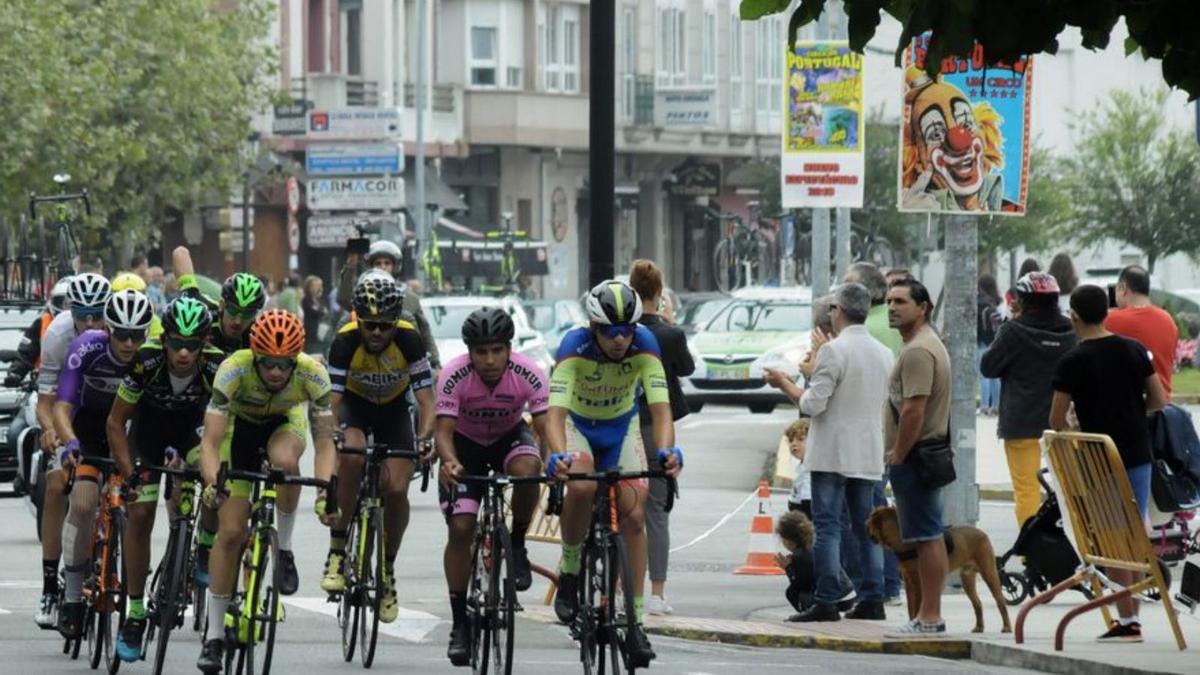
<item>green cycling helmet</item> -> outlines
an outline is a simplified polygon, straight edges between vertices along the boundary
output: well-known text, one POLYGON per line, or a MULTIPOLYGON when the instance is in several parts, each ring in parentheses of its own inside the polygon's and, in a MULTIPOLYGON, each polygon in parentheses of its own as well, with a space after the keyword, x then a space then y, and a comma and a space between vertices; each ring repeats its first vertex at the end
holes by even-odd
POLYGON ((248 273, 240 272, 232 275, 226 279, 222 287, 221 295, 226 307, 235 308, 242 311, 257 311, 262 309, 266 302, 266 293, 262 283, 257 277, 248 273))
POLYGON ((213 320, 212 315, 204 302, 195 298, 185 296, 181 296, 170 302, 163 310, 162 321, 164 332, 185 337, 201 336, 206 335, 210 328, 213 320))

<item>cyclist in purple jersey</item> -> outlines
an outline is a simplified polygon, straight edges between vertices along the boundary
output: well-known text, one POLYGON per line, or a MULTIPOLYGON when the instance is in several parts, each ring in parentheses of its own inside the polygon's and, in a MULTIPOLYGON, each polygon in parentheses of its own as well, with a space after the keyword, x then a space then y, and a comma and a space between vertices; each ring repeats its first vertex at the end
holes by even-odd
MULTIPOLYGON (((516 331, 511 317, 500 307, 475 310, 466 320, 461 331, 469 352, 446 363, 438 380, 435 437, 441 462, 439 498, 447 520, 449 532, 444 561, 453 619, 448 656, 455 666, 468 666, 470 634, 466 612, 466 596, 471 564, 471 544, 484 486, 457 482, 460 475, 485 475, 493 471, 515 476, 533 476, 541 474, 544 458, 532 431, 523 416, 527 410, 539 435, 545 435, 549 392, 546 374, 528 358, 511 352, 511 341, 516 331)), ((533 584, 525 542, 526 532, 538 500, 538 485, 528 484, 513 487, 511 536, 514 559, 514 581, 517 591, 525 591, 533 584)))
MULTIPOLYGON (((55 427, 64 446, 59 459, 64 468, 77 464, 79 457, 109 457, 106 429, 107 417, 128 365, 146 338, 153 314, 149 298, 139 291, 125 290, 111 295, 105 306, 104 317, 108 331, 90 330, 77 337, 69 347, 64 369, 58 379, 53 415, 55 427)), ((93 523, 99 500, 100 474, 94 467, 83 465, 76 468, 76 484, 71 494, 69 510, 63 532, 65 579, 64 603, 58 618, 58 628, 66 638, 81 636, 83 619, 82 584, 87 565, 93 523)))

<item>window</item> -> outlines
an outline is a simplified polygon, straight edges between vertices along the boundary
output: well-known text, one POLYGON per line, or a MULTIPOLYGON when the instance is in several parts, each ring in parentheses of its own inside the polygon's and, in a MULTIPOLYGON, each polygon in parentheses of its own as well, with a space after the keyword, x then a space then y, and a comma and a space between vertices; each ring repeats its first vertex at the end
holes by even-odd
POLYGON ((686 71, 685 48, 686 16, 682 6, 672 5, 665 5, 659 7, 659 33, 657 82, 661 86, 681 86, 686 84, 686 71))
POLYGON ((739 15, 735 6, 735 10, 730 16, 730 101, 732 110, 741 110, 744 106, 744 86, 743 82, 744 66, 744 59, 743 42, 744 28, 739 15))
POLYGON ((578 20, 564 19, 563 24, 563 92, 576 92, 579 88, 579 59, 578 20))
POLYGON ((782 105, 782 67, 780 49, 776 48, 783 43, 783 28, 781 20, 777 17, 767 17, 757 22, 757 46, 755 74, 756 78, 756 92, 755 107, 761 111, 779 111, 782 105))
POLYGON ((636 88, 636 10, 627 7, 623 10, 621 28, 622 84, 623 118, 631 122, 635 116, 636 88))
POLYGON ((345 51, 345 71, 347 75, 362 75, 362 39, 361 18, 362 14, 361 5, 348 8, 343 7, 343 29, 345 33, 343 42, 345 51))
POLYGON ((506 69, 506 86, 509 88, 519 88, 522 86, 521 75, 522 71, 520 67, 508 66, 506 69))
POLYGON ((545 19, 539 30, 542 36, 539 54, 543 69, 545 90, 551 92, 574 93, 579 90, 580 83, 579 62, 579 10, 577 5, 556 5, 545 5, 545 19))
POLYGON ((706 9, 703 16, 702 49, 702 83, 715 85, 717 77, 717 17, 715 13, 706 9))
POLYGON ((470 66, 471 84, 474 86, 493 87, 497 85, 497 29, 493 27, 486 27, 472 26, 470 31, 471 49, 471 62, 470 66))

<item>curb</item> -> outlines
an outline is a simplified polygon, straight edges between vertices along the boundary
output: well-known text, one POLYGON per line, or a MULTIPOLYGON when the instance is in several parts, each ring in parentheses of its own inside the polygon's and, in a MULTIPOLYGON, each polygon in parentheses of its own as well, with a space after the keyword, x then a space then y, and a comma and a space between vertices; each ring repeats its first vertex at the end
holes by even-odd
POLYGON ((975 662, 985 665, 1026 669, 1062 675, 1161 675, 1162 670, 1147 670, 1116 665, 1058 654, 1022 649, 1018 647, 985 641, 976 641, 972 643, 970 658, 975 662))
POLYGON ((709 629, 705 630, 680 628, 668 626, 645 626, 647 633, 696 641, 759 647, 818 649, 837 652, 928 656, 947 659, 965 660, 971 658, 972 644, 970 640, 947 639, 942 638, 919 640, 867 640, 808 635, 754 634, 709 629))

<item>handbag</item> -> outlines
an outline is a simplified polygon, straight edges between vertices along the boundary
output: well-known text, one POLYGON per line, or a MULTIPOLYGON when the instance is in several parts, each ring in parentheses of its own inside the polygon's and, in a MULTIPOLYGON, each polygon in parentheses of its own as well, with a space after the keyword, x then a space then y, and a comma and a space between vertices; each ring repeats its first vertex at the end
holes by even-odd
MULTIPOLYGON (((928 489, 935 489, 943 487, 955 481, 957 477, 954 465, 954 453, 950 443, 950 430, 948 425, 945 437, 919 441, 915 443, 904 461, 913 471, 921 483, 928 489)), ((900 414, 895 405, 889 399, 889 407, 898 430, 900 414)))
POLYGON ((1156 507, 1164 513, 1174 513, 1193 510, 1200 506, 1200 489, 1187 473, 1175 473, 1167 460, 1159 459, 1152 462, 1151 485, 1151 491, 1156 507))

